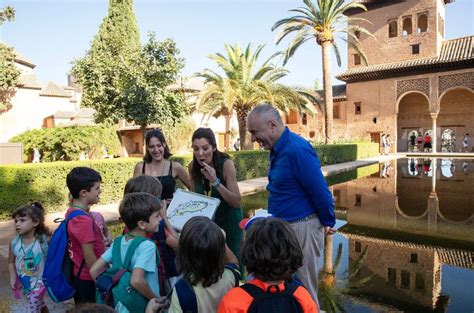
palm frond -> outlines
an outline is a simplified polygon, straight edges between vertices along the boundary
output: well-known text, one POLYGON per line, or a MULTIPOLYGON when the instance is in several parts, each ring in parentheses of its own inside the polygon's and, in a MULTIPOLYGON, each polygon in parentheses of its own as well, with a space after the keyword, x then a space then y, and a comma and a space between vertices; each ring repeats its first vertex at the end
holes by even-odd
POLYGON ((284 58, 283 65, 285 65, 289 59, 293 56, 297 49, 305 42, 309 40, 314 38, 314 36, 310 31, 306 30, 302 31, 300 31, 290 43, 285 52, 285 56, 284 58))
POLYGON ((283 30, 281 31, 280 32, 275 39, 275 43, 278 44, 287 36, 292 33, 295 32, 299 31, 308 26, 300 23, 293 23, 291 24, 287 24, 283 30))

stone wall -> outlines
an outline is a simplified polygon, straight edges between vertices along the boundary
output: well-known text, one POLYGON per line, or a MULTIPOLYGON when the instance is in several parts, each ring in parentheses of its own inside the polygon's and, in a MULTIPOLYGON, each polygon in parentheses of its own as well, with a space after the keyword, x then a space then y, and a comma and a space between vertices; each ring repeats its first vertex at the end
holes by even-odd
POLYGON ((71 102, 70 98, 60 97, 52 97, 40 96, 39 94, 42 90, 32 89, 28 89, 18 88, 11 102, 12 108, 6 112, 0 114, 0 142, 7 142, 10 138, 27 130, 34 129, 39 129, 43 127, 44 119, 58 111, 69 111, 73 112, 75 109, 75 103, 71 102))
MULTIPOLYGON (((409 0, 400 3, 389 5, 374 9, 356 15, 357 18, 364 18, 372 23, 357 22, 357 24, 363 26, 373 34, 373 38, 369 37, 365 34, 361 34, 361 42, 364 53, 366 54, 370 65, 383 64, 421 58, 434 57, 439 53, 443 36, 438 30, 438 18, 444 19, 444 4, 438 0, 409 0), (417 22, 419 14, 427 14, 428 18, 428 29, 424 32, 417 32, 417 22), (402 35, 403 18, 411 17, 412 25, 412 34, 405 36, 402 35), (397 21, 397 36, 390 39, 388 33, 389 21, 397 21), (412 54, 412 45, 419 44, 420 48, 419 54, 412 54)), ((348 64, 349 68, 354 67, 353 56, 355 52, 353 49, 349 49, 348 56, 348 64)))

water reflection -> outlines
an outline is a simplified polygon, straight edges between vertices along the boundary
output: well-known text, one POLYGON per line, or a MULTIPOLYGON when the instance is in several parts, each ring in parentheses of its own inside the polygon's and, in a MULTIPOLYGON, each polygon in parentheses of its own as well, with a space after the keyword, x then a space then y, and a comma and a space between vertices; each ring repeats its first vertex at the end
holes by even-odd
POLYGON ((346 210, 347 224, 340 228, 340 232, 348 239, 348 247, 349 269, 356 264, 362 252, 368 249, 362 268, 359 272, 360 277, 372 276, 371 283, 360 288, 359 295, 376 303, 390 305, 405 311, 472 311, 474 304, 472 297, 463 296, 463 292, 473 284, 474 230, 472 225, 474 210, 474 185, 473 160, 423 159, 399 159, 401 160, 380 164, 380 171, 368 177, 332 186, 337 206, 346 210), (451 280, 450 276, 442 275, 444 266, 450 266, 458 270, 467 269, 467 273, 452 288, 443 288, 442 279, 451 280))
MULTIPOLYGON (((327 311, 370 312, 402 311, 407 312, 474 312, 472 289, 474 279, 473 261, 474 257, 474 160, 412 158, 382 163, 377 166, 360 169, 367 177, 336 184, 330 187, 335 198, 338 233, 328 241, 324 252, 325 258, 321 258, 320 297, 322 308, 327 311)), ((267 206, 267 193, 261 193, 243 198, 242 203, 248 215, 253 209, 267 206)), ((329 183, 359 176, 345 174, 328 179, 329 183)))

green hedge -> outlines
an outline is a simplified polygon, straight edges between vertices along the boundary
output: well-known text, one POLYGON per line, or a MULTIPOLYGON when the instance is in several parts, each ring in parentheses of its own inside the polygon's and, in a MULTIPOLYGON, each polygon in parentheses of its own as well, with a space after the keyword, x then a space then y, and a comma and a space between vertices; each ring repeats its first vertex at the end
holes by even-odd
POLYGON ((362 167, 349 171, 340 173, 326 177, 326 180, 329 186, 331 186, 352 180, 368 176, 378 172, 379 170, 379 165, 378 163, 362 167))
MULTIPOLYGON (((10 219, 10 212, 17 207, 30 201, 41 201, 49 213, 66 208, 68 189, 65 184, 65 177, 70 170, 77 166, 88 166, 97 170, 103 178, 101 200, 102 204, 111 203, 120 200, 126 182, 132 175, 135 164, 141 160, 138 158, 120 158, 114 159, 42 163, 38 164, 5 165, 0 167, 0 220, 10 219)), ((316 149, 323 165, 352 161, 358 159, 378 155, 378 144, 362 143, 360 144, 345 144, 329 146, 318 146, 316 149)), ((230 153, 236 167, 238 181, 266 176, 268 168, 268 151, 241 151, 230 153)), ((172 159, 186 166, 192 159, 191 155, 172 156, 172 159)))
POLYGON ((119 139, 116 132, 116 127, 103 126, 83 126, 61 127, 38 129, 29 130, 10 139, 10 142, 18 142, 23 144, 24 148, 24 161, 31 160, 35 147, 41 152, 41 161, 45 162, 80 160, 81 154, 85 154, 89 159, 99 159, 103 158, 105 154, 110 155, 121 155, 121 147, 119 139))
POLYGON ((11 211, 17 207, 30 201, 36 200, 43 203, 48 212, 52 212, 66 208, 68 191, 65 182, 67 173, 73 168, 77 166, 87 166, 95 169, 100 172, 103 180, 101 198, 101 203, 110 203, 119 199, 123 192, 123 187, 128 179, 132 176, 134 167, 139 159, 133 158, 128 159, 115 159, 62 162, 0 166, 0 219, 8 219, 11 211))

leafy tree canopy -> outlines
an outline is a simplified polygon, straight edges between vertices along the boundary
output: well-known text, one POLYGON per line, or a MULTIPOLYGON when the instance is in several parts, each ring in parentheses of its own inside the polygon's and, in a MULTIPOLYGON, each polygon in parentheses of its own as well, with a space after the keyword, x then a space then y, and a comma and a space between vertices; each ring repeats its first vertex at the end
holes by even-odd
POLYGON ((184 96, 173 92, 166 87, 175 81, 179 72, 184 67, 184 60, 178 57, 179 52, 174 41, 170 39, 161 42, 157 41, 153 33, 149 34, 148 42, 141 47, 139 40, 139 31, 133 11, 132 0, 110 0, 109 11, 92 43, 91 48, 84 57, 74 62, 71 72, 83 89, 82 105, 96 109, 95 122, 117 123, 121 118, 141 126, 143 132, 147 124, 154 123, 162 124, 169 123, 174 124, 180 120, 184 103, 184 96))
POLYGON ((135 56, 140 51, 139 32, 133 9, 133 5, 132 0, 109 0, 109 13, 100 26, 99 31, 93 39, 90 49, 83 58, 74 61, 71 73, 83 88, 82 105, 86 107, 90 107, 96 110, 95 118, 97 123, 104 122, 116 123, 119 119, 123 118, 123 111, 121 108, 120 96, 122 91, 121 86, 124 69, 123 64, 135 56))
POLYGON ((184 95, 180 92, 176 92, 167 87, 177 80, 179 73, 184 66, 184 60, 178 57, 179 51, 174 40, 168 39, 160 42, 156 40, 155 35, 150 32, 148 41, 142 48, 136 59, 124 64, 126 70, 123 77, 122 92, 120 99, 123 110, 123 118, 129 122, 134 122, 139 125, 144 129, 147 125, 154 123, 162 125, 174 125, 181 120, 185 107, 184 95))

